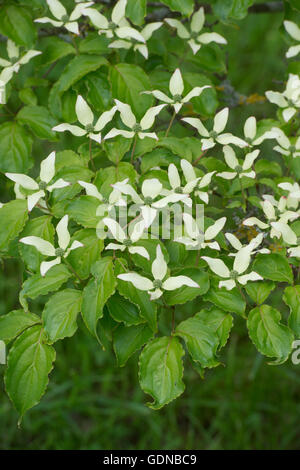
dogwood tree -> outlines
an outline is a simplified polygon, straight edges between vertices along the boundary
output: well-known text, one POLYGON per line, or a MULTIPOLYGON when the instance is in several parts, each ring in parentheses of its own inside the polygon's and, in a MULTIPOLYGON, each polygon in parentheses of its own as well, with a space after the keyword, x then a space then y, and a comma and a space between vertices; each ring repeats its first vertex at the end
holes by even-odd
POLYGON ((248 97, 233 104, 228 95, 227 52, 231 45, 226 35, 233 23, 257 8, 252 1, 213 1, 203 4, 192 0, 152 2, 137 0, 120 0, 113 2, 58 0, 19 2, 6 0, 0 10, 0 32, 3 37, 0 59, 0 169, 1 173, 0 236, 1 265, 9 258, 18 258, 23 269, 13 311, 0 316, 0 340, 7 344, 6 390, 21 418, 43 398, 54 363, 56 343, 75 336, 79 327, 99 342, 99 354, 115 354, 118 366, 124 366, 132 355, 139 361, 139 381, 144 392, 153 398, 148 405, 157 410, 182 394, 190 379, 184 379, 184 368, 193 367, 198 374, 218 366, 238 315, 256 349, 273 363, 280 364, 289 359, 294 339, 300 337, 300 207, 300 137, 299 126, 300 98, 299 52, 300 10, 296 4, 285 10, 282 31, 289 63, 283 83, 270 77, 270 87, 261 99, 269 115, 247 110, 248 97), (290 308, 290 315, 282 318, 277 306, 279 298, 290 308), (12 7, 18 14, 18 24, 10 20, 12 7), (246 119, 238 111, 245 105, 246 119))

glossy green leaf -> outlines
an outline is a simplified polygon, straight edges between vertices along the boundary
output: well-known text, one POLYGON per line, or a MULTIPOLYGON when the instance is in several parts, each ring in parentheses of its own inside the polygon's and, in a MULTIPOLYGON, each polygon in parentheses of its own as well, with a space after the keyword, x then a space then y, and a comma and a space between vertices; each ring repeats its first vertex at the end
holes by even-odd
POLYGON ((41 295, 45 295, 49 293, 58 290, 72 275, 66 266, 62 264, 54 266, 47 272, 45 276, 41 276, 40 273, 35 274, 30 277, 23 283, 21 293, 20 293, 22 297, 27 297, 33 299, 41 295))
POLYGON ((199 362, 204 367, 209 367, 209 368, 217 366, 219 363, 216 357, 216 353, 219 343, 219 339, 216 332, 213 328, 202 321, 200 317, 196 313, 196 315, 180 323, 176 328, 175 333, 179 336, 184 339, 189 353, 194 361, 199 362))
POLYGON ((244 316, 246 305, 245 301, 240 293, 237 288, 228 291, 224 288, 218 288, 218 281, 213 281, 210 288, 208 292, 204 295, 203 300, 211 302, 220 308, 228 312, 235 313, 244 316))
POLYGON ((116 329, 113 334, 113 345, 117 360, 118 366, 123 367, 131 356, 145 344, 153 335, 153 331, 145 324, 141 324, 127 327, 120 324, 116 329))
POLYGON ((114 274, 112 258, 108 257, 105 257, 96 262, 93 266, 92 273, 94 277, 92 278, 84 289, 82 303, 82 317, 90 333, 97 337, 97 325, 98 321, 103 315, 103 309, 105 304, 115 291, 116 283, 115 275, 114 274))
POLYGON ((32 142, 32 137, 24 127, 14 121, 10 121, 0 125, 0 171, 5 172, 10 172, 25 173, 32 165, 33 160, 31 154, 32 142))
POLYGON ((140 315, 140 309, 134 304, 116 292, 112 297, 108 300, 107 305, 108 310, 113 319, 118 322, 123 322, 127 326, 137 325, 145 321, 140 315))
POLYGON ((258 254, 253 264, 253 270, 262 276, 263 278, 268 279, 275 281, 293 283, 293 275, 292 270, 287 259, 283 256, 276 253, 270 254, 258 254))
POLYGON ((73 336, 77 329, 77 316, 80 310, 81 305, 82 295, 80 291, 73 289, 65 289, 51 296, 48 302, 47 302, 43 311, 42 317, 45 330, 49 338, 49 342, 53 343, 64 338, 73 336))
POLYGON ((23 228, 28 217, 27 204, 26 200, 13 200, 3 206, 0 210, 0 220, 4 222, 0 226, 0 252, 8 249, 9 243, 17 237, 23 228))
POLYGON ((112 95, 121 101, 130 105, 133 111, 138 116, 136 117, 141 118, 148 108, 152 105, 153 99, 151 95, 140 94, 143 91, 151 90, 151 86, 150 81, 143 69, 136 65, 124 63, 122 63, 111 66, 109 76, 112 88, 112 95))
POLYGON ((18 412, 21 420, 25 412, 37 404, 40 400, 45 391, 48 384, 48 376, 52 370, 56 355, 54 348, 46 343, 47 339, 44 330, 39 326, 33 326, 25 331, 15 342, 8 355, 7 366, 5 377, 6 390, 18 412))
POLYGON ((284 302, 289 306, 290 310, 290 314, 288 322, 290 328, 295 334, 297 338, 300 338, 300 285, 296 286, 290 286, 285 289, 283 297, 284 302))
POLYGON ((286 326, 280 323, 281 317, 280 312, 271 306, 266 305, 262 305, 251 310, 248 317, 247 324, 249 335, 259 352, 268 357, 275 358, 275 364, 280 364, 286 361, 291 351, 294 337, 292 331, 286 326))
POLYGON ((0 340, 5 341, 10 341, 16 337, 26 329, 38 323, 41 323, 41 319, 36 315, 29 312, 19 309, 20 310, 15 310, 5 315, 0 315, 0 340))
POLYGON ((47 108, 40 106, 24 106, 18 113, 16 117, 17 121, 23 125, 27 125, 38 138, 53 141, 57 140, 55 133, 52 129, 58 122, 52 117, 47 108))
POLYGON ((182 380, 183 374, 183 367, 182 358, 184 354, 183 348, 178 339, 174 337, 163 337, 154 339, 147 344, 140 355, 139 366, 139 379, 142 390, 153 397, 153 402, 148 404, 149 408, 159 409, 182 394, 185 387, 182 380))

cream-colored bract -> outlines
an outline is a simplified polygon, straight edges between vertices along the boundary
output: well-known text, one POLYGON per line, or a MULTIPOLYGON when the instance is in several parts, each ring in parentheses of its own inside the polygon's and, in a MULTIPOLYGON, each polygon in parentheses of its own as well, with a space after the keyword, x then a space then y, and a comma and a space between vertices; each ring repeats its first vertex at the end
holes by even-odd
POLYGON ((19 72, 21 66, 27 64, 30 60, 39 55, 43 52, 36 50, 28 50, 25 54, 21 54, 20 47, 15 44, 12 40, 8 39, 7 42, 7 53, 8 59, 0 58, 0 67, 4 69, 0 73, 0 82, 3 87, 10 81, 14 74, 19 72))
POLYGON ((300 77, 294 74, 290 74, 286 85, 286 89, 282 93, 275 91, 268 91, 265 93, 267 98, 271 103, 275 104, 282 109, 282 114, 284 121, 288 122, 297 112, 300 107, 300 77))
POLYGON ((71 238, 68 229, 68 215, 65 215, 59 222, 56 227, 56 232, 58 240, 58 249, 51 243, 39 237, 34 236, 30 236, 26 237, 20 239, 20 242, 27 245, 33 246, 42 254, 48 257, 55 257, 55 259, 48 261, 43 261, 40 266, 40 270, 42 277, 54 266, 61 263, 63 258, 65 258, 69 255, 71 251, 84 246, 80 241, 74 240, 70 246, 70 240, 71 238))
POLYGON ((179 112, 184 104, 189 102, 192 98, 200 96, 202 92, 206 89, 211 87, 210 85, 206 85, 201 87, 194 87, 186 96, 182 96, 184 89, 184 84, 182 76, 179 68, 177 68, 171 77, 169 84, 169 90, 172 97, 167 96, 166 94, 158 90, 148 91, 142 92, 146 94, 151 94, 160 101, 171 105, 174 109, 175 113, 179 112))
POLYGON ((298 44, 291 46, 288 50, 286 54, 286 58, 291 58, 297 56, 300 52, 300 30, 299 26, 295 23, 291 21, 285 20, 283 23, 286 30, 293 40, 295 40, 298 44))
POLYGON ((106 125, 112 120, 117 110, 116 106, 107 111, 103 112, 101 116, 94 123, 95 119, 94 114, 87 103, 81 95, 77 95, 76 104, 75 109, 77 118, 80 123, 82 127, 76 125, 65 123, 60 124, 52 128, 52 130, 58 132, 63 132, 68 131, 74 135, 79 137, 86 136, 100 144, 101 142, 101 132, 106 125))
POLYGON ((78 3, 70 14, 68 14, 66 9, 62 3, 58 0, 46 0, 50 11, 54 18, 44 17, 38 18, 34 20, 37 23, 49 23, 56 27, 64 27, 70 32, 74 34, 79 35, 80 34, 78 21, 83 14, 83 11, 94 3, 93 1, 89 2, 83 2, 78 3))
POLYGON ((39 182, 37 182, 32 178, 24 174, 10 173, 4 173, 8 178, 27 190, 33 191, 27 196, 28 210, 29 212, 38 204, 41 199, 45 197, 46 192, 51 192, 55 189, 63 188, 69 185, 70 183, 65 181, 61 178, 54 182, 55 170, 55 159, 56 155, 55 152, 51 152, 48 157, 41 162, 40 169, 39 182))
POLYGON ((182 24, 179 20, 171 18, 166 18, 165 20, 167 24, 176 29, 178 36, 183 39, 186 40, 193 52, 193 54, 196 54, 202 46, 213 42, 220 44, 228 44, 225 38, 219 34, 214 32, 207 32, 201 33, 204 26, 205 21, 205 17, 204 8, 202 7, 192 15, 190 23, 182 24))
POLYGON ((158 140, 156 133, 152 132, 148 132, 153 125, 156 117, 160 112, 166 105, 166 104, 161 105, 149 108, 139 123, 132 111, 131 106, 116 99, 115 98, 116 107, 120 114, 121 119, 125 126, 131 130, 125 130, 113 128, 104 138, 105 140, 113 138, 120 135, 126 138, 132 138, 136 136, 143 140, 145 137, 152 138, 158 140))
POLYGON ((251 244, 247 246, 242 248, 235 254, 234 259, 233 268, 234 269, 230 270, 221 259, 212 258, 210 257, 202 256, 202 259, 206 261, 212 271, 218 276, 225 279, 219 282, 219 288, 225 287, 227 290, 231 290, 238 284, 246 285, 250 281, 254 281, 261 280, 264 278, 257 273, 253 271, 247 274, 243 274, 247 271, 251 261, 252 248, 251 244))
POLYGON ((157 245, 156 253, 156 257, 152 264, 152 269, 153 281, 149 280, 149 279, 134 272, 126 273, 118 275, 117 277, 122 280, 134 284, 137 289, 147 291, 150 295, 150 300, 156 300, 162 296, 164 290, 171 291, 179 288, 183 286, 198 288, 198 284, 190 278, 186 276, 178 276, 172 277, 168 276, 168 267, 163 255, 160 245, 157 245))
POLYGON ((223 132, 227 124, 229 115, 229 108, 224 108, 215 115, 214 120, 213 129, 209 132, 202 123, 200 119, 196 118, 184 118, 181 120, 187 123, 196 128, 199 134, 205 138, 201 138, 202 146, 202 151, 205 151, 214 147, 217 143, 223 145, 233 144, 239 147, 243 148, 248 146, 248 143, 242 139, 237 137, 230 133, 225 133, 223 132))

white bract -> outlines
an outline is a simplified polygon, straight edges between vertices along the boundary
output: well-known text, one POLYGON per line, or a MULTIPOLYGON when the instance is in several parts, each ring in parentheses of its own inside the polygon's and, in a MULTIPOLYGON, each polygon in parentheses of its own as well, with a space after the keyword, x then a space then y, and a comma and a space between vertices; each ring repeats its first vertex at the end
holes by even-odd
POLYGON ((29 245, 33 246, 42 254, 49 257, 55 257, 55 259, 48 261, 43 261, 40 266, 40 271, 42 276, 45 276, 48 270, 54 266, 62 262, 62 258, 66 258, 71 251, 84 246, 81 242, 74 240, 70 247, 70 235, 68 229, 68 215, 65 215, 56 226, 56 231, 58 239, 58 246, 56 249, 50 242, 43 239, 39 237, 34 236, 30 236, 20 239, 20 242, 29 245))
POLYGON ((82 124, 83 128, 76 125, 65 123, 60 124, 52 128, 52 130, 58 132, 70 131, 73 135, 82 137, 83 136, 87 136, 91 139, 101 144, 101 132, 104 127, 112 120, 118 108, 115 106, 110 110, 103 112, 101 116, 98 119, 94 125, 95 120, 94 115, 86 101, 85 101, 81 95, 78 95, 75 108, 76 113, 78 121, 82 124))
POLYGON ((186 122, 196 128, 201 136, 206 137, 203 139, 201 139, 202 145, 202 150, 204 151, 214 147, 218 143, 222 145, 234 144, 240 147, 244 147, 248 146, 247 142, 239 138, 234 136, 230 133, 223 133, 228 121, 229 113, 229 108, 225 108, 217 113, 214 119, 214 123, 213 128, 210 132, 205 128, 200 119, 196 118, 183 118, 182 121, 186 122))
POLYGON ((123 48, 128 50, 133 48, 133 50, 141 53, 145 59, 148 59, 148 48, 146 43, 151 37, 154 32, 162 26, 163 22, 153 22, 155 23, 150 23, 145 26, 140 32, 140 34, 143 38, 143 42, 134 38, 126 40, 118 39, 109 44, 109 48, 118 48, 116 49, 123 48))
POLYGON ((104 139, 109 139, 114 137, 120 135, 126 138, 132 138, 136 136, 143 140, 145 137, 152 138, 158 140, 156 133, 152 132, 144 132, 151 128, 154 124, 155 118, 166 105, 166 104, 161 105, 149 108, 139 123, 138 123, 136 118, 132 111, 130 105, 123 103, 118 100, 115 100, 116 106, 120 114, 121 119, 125 126, 127 126, 131 131, 119 129, 114 128, 106 135, 104 139))
POLYGON ((245 140, 251 148, 252 147, 253 147, 261 144, 264 140, 276 138, 276 133, 273 129, 269 131, 264 132, 263 134, 258 137, 257 124, 256 118, 254 116, 250 116, 245 122, 244 127, 244 134, 245 140))
POLYGON ((55 152, 51 152, 49 156, 41 162, 40 169, 39 182, 37 182, 32 178, 28 176, 23 174, 11 173, 4 173, 7 177, 19 185, 27 190, 35 191, 33 193, 27 196, 28 211, 30 212, 33 208, 39 201, 41 199, 46 196, 46 191, 51 192, 55 189, 63 188, 69 185, 70 183, 65 181, 61 178, 56 181, 57 182, 52 182, 54 178, 55 174, 55 152))
POLYGON ((183 217, 185 229, 187 236, 177 238, 175 241, 182 243, 188 248, 199 249, 203 249, 207 247, 216 250, 221 250, 218 242, 214 241, 214 238, 220 233, 224 226, 226 221, 226 217, 222 217, 216 221, 203 232, 199 228, 196 222, 190 214, 184 212, 183 217))
POLYGON ((258 156, 261 150, 255 150, 247 154, 241 166, 237 158, 233 149, 229 146, 224 146, 223 149, 225 160, 227 164, 232 171, 226 172, 217 173, 217 176, 229 180, 233 179, 237 176, 240 178, 244 177, 253 178, 256 176, 255 171, 251 169, 254 162, 258 156))
POLYGON ((186 276, 182 276, 168 277, 167 274, 168 269, 167 264, 162 253, 160 245, 158 245, 156 251, 156 256, 151 269, 154 280, 153 281, 139 274, 134 272, 121 274, 116 277, 127 282, 131 282, 137 289, 147 291, 150 295, 150 299, 153 300, 160 298, 163 294, 163 290, 171 291, 184 286, 199 288, 198 284, 190 278, 186 276))
MULTIPOLYGON (((240 241, 234 234, 230 233, 225 233, 225 236, 228 241, 233 248, 237 250, 237 252, 239 251, 246 246, 252 246, 251 254, 252 253, 259 253, 266 254, 270 253, 270 250, 265 248, 257 249, 258 247, 262 242, 264 237, 262 233, 261 233, 254 238, 250 241, 249 245, 243 245, 240 241)), ((237 253, 230 253, 229 256, 236 256, 237 253)))
POLYGON ((286 199, 286 207, 288 208, 297 209, 300 201, 300 187, 298 183, 283 182, 278 184, 278 187, 288 192, 289 193, 286 199))
POLYGON ((169 84, 169 90, 172 97, 167 96, 166 94, 158 90, 148 91, 142 93, 151 94, 159 100, 171 105, 174 109, 175 113, 178 113, 184 104, 189 102, 193 98, 201 95, 202 91, 207 88, 212 88, 208 85, 194 88, 184 97, 182 96, 184 89, 184 85, 181 73, 178 67, 171 77, 169 84))
POLYGON ((265 93, 267 98, 270 102, 275 104, 283 110, 282 113, 283 119, 287 122, 296 114, 297 110, 300 106, 300 79, 298 75, 293 74, 289 74, 289 79, 288 79, 285 91, 281 93, 273 91, 268 91, 265 93))
POLYGON ((68 14, 67 11, 63 5, 59 0, 46 0, 50 11, 55 19, 47 17, 38 18, 33 21, 40 23, 50 23, 56 27, 63 27, 74 34, 79 35, 79 27, 78 20, 82 15, 84 10, 95 2, 91 1, 91 2, 78 3, 75 7, 71 14, 68 14))
POLYGON ((296 41, 299 43, 299 44, 290 47, 287 52, 286 55, 287 58, 295 57, 299 54, 300 50, 300 29, 297 24, 291 21, 286 20, 285 22, 284 20, 284 26, 289 35, 296 41))
POLYGON ((231 290, 238 284, 246 285, 248 281, 252 281, 263 280, 262 276, 257 273, 253 271, 247 274, 243 274, 248 268, 251 261, 251 257, 252 247, 247 246, 242 248, 236 253, 234 258, 233 269, 231 270, 227 267, 223 261, 219 259, 202 256, 202 257, 208 264, 211 270, 218 276, 225 279, 225 280, 219 282, 219 288, 225 287, 227 290, 231 290))
POLYGON ((289 254, 291 257, 295 257, 300 258, 300 246, 295 247, 291 248, 290 248, 287 250, 289 254))
MULTIPOLYGON (((94 197, 99 200, 102 204, 99 205, 97 210, 96 215, 100 216, 110 212, 115 206, 126 207, 127 205, 126 201, 122 198, 122 194, 119 190, 115 189, 112 190, 108 198, 106 198, 99 192, 97 187, 93 184, 82 181, 77 181, 85 190, 87 195, 94 197)), ((128 182, 127 178, 123 183, 124 184, 128 182)))
POLYGON ((114 239, 120 243, 109 243, 106 247, 106 249, 118 250, 125 251, 127 248, 130 254, 138 254, 143 257, 149 260, 150 258, 149 254, 145 248, 140 246, 134 246, 140 240, 143 235, 145 229, 145 225, 144 221, 139 222, 135 224, 132 231, 126 236, 125 232, 120 225, 114 219, 110 218, 104 218, 103 222, 109 229, 114 239))
POLYGON ((0 74, 0 81, 4 84, 8 83, 11 79, 14 73, 18 73, 21 66, 28 63, 32 58, 38 55, 42 54, 42 51, 32 50, 27 51, 24 55, 21 56, 20 49, 12 40, 8 39, 7 42, 7 50, 8 60, 1 57, 0 60, 0 67, 4 67, 0 74))
POLYGON ((159 209, 166 207, 170 203, 174 203, 185 200, 188 196, 186 194, 174 193, 158 199, 163 193, 163 187, 161 183, 158 179, 154 178, 152 179, 148 179, 143 182, 141 189, 141 197, 131 185, 123 182, 112 184, 113 188, 117 189, 122 193, 130 196, 135 204, 137 204, 145 223, 145 227, 149 228, 156 216, 159 209))
POLYGON ((89 17, 94 26, 98 29, 98 34, 105 34, 107 38, 111 39, 116 36, 121 39, 132 38, 143 43, 146 42, 144 38, 137 30, 132 27, 125 17, 125 13, 127 2, 127 0, 119 0, 113 8, 110 21, 103 15, 100 12, 93 8, 87 8, 82 11, 83 15, 89 17))
POLYGON ((286 210, 286 198, 281 198, 279 202, 272 198, 265 195, 265 200, 261 204, 267 222, 264 222, 255 217, 251 217, 244 220, 243 223, 246 226, 257 226, 263 230, 269 228, 271 228, 270 234, 271 238, 279 238, 282 236, 284 242, 292 245, 297 243, 297 237, 293 230, 289 227, 288 222, 296 219, 300 216, 295 212, 286 210))
POLYGON ((300 137, 296 138, 292 138, 293 140, 293 144, 291 141, 286 135, 280 128, 273 128, 272 130, 279 145, 275 146, 274 149, 276 151, 283 155, 295 158, 300 156, 300 137))
POLYGON ((203 28, 205 21, 204 7, 202 7, 192 15, 190 23, 185 23, 184 25, 178 20, 169 18, 165 19, 166 23, 177 30, 177 33, 180 38, 185 39, 191 48, 194 54, 198 52, 202 45, 205 45, 214 42, 221 44, 227 44, 226 38, 217 33, 211 32, 207 32, 200 34, 203 28))

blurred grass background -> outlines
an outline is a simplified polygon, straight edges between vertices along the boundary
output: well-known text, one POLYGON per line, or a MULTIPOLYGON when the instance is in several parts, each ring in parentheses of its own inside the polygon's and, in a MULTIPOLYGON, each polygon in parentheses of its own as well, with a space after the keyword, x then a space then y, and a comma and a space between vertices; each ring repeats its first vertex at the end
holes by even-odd
MULTIPOLYGON (((112 354, 102 351, 93 339, 82 328, 74 338, 57 343, 57 362, 51 377, 49 388, 41 403, 26 415, 21 429, 17 429, 17 415, 5 393, 1 375, 0 396, 0 449, 299 449, 300 427, 300 369, 289 362, 279 367, 268 366, 249 340, 244 321, 236 317, 233 333, 221 359, 225 365, 208 372, 204 381, 191 367, 186 367, 185 376, 186 391, 183 396, 160 411, 152 411, 145 406, 146 398, 139 387, 137 379, 137 356, 133 357, 124 369, 117 368, 112 354)), ((228 50, 229 79, 236 90, 245 95, 256 93, 263 94, 266 89, 277 89, 277 82, 285 79, 284 41, 278 30, 282 20, 282 14, 250 15, 236 26, 222 28, 229 43, 228 50)), ((0 275, 0 314, 4 314, 18 306, 17 297, 21 282, 19 265, 14 260, 6 260, 0 275)), ((254 114, 259 118, 274 117, 274 107, 258 103, 247 106, 235 108, 232 114, 232 123, 239 131, 247 116, 254 114)), ((0 365, 0 376, 4 370, 0 365)))

